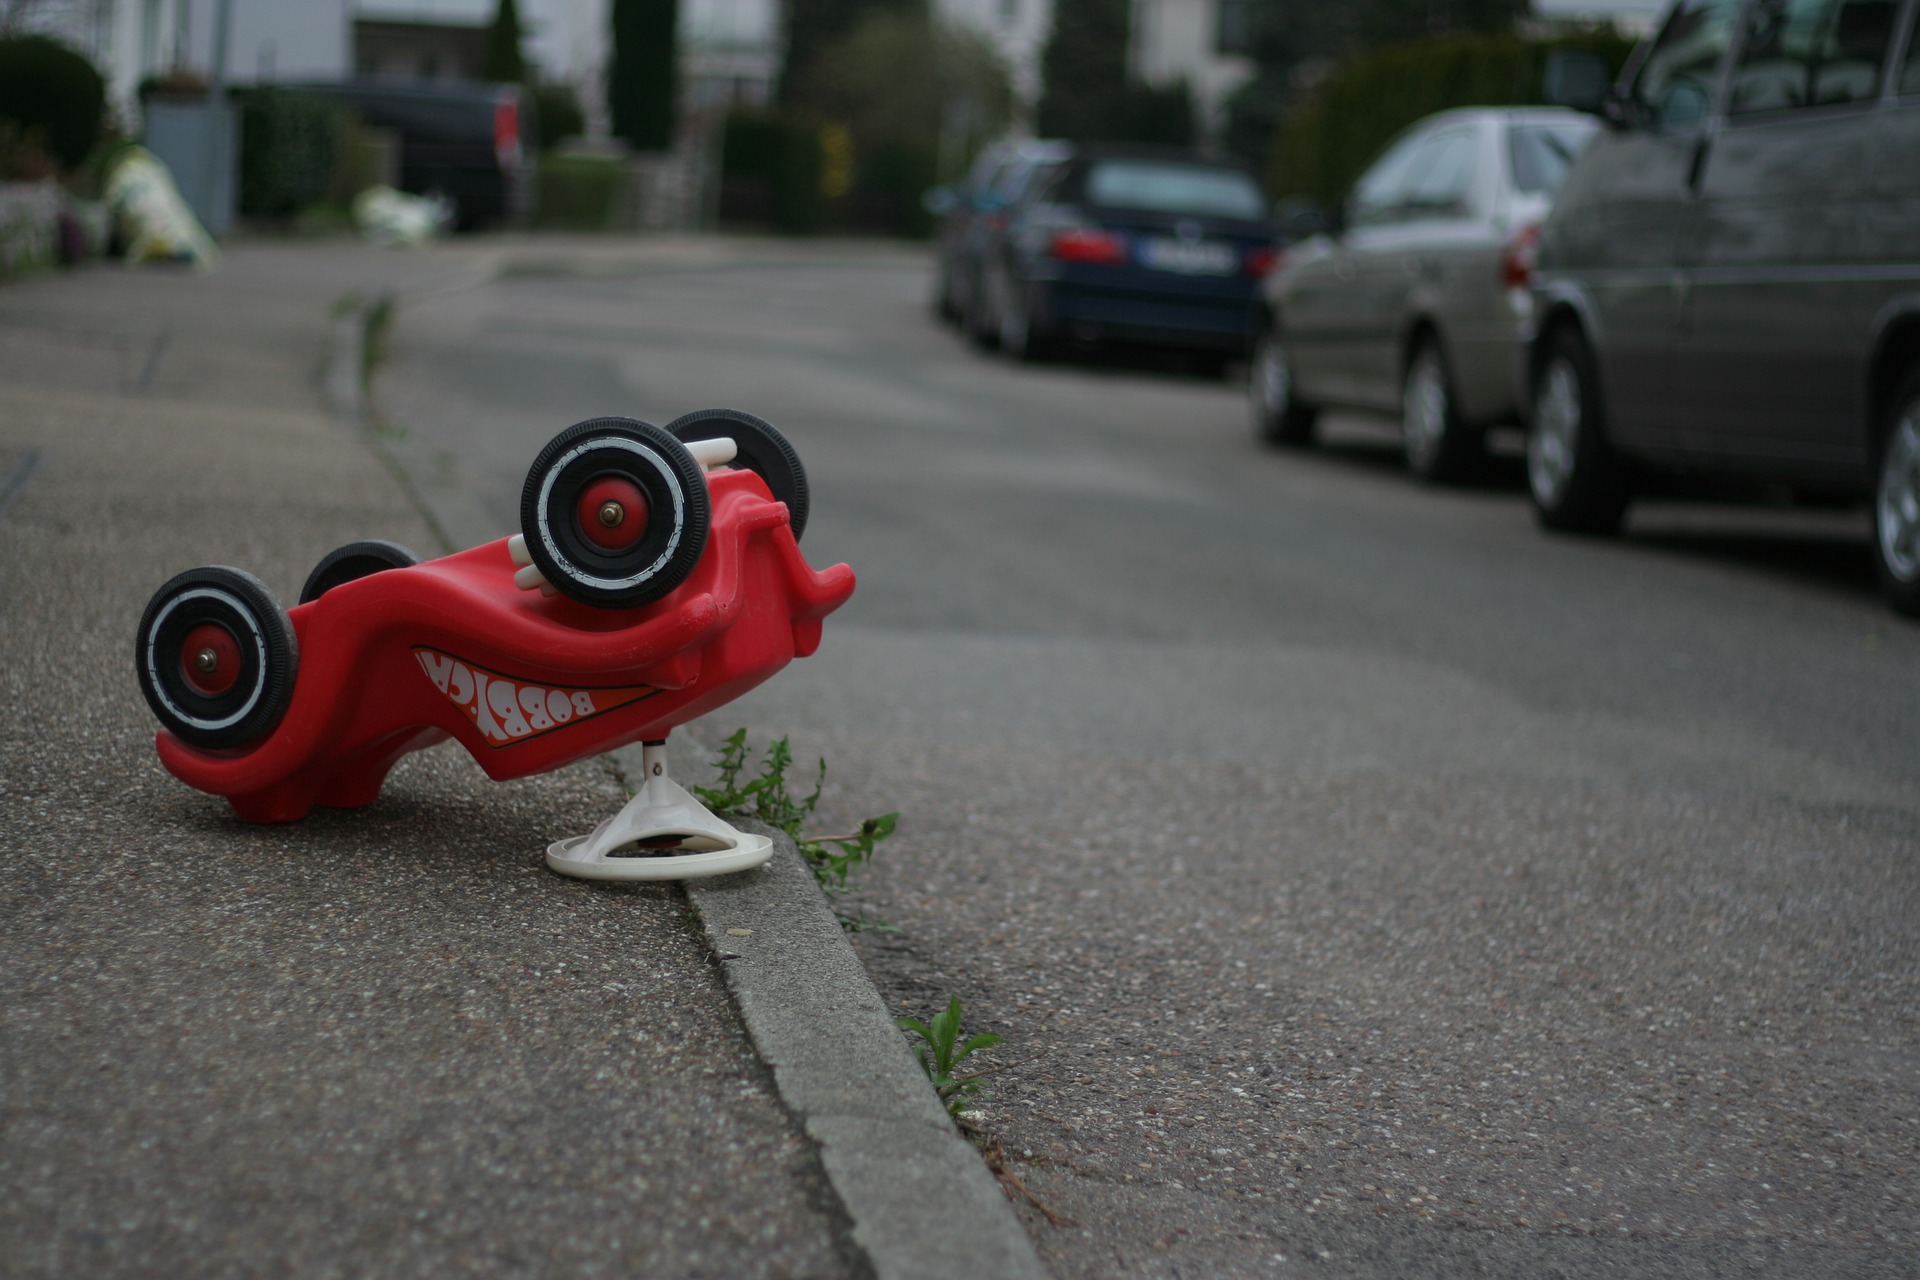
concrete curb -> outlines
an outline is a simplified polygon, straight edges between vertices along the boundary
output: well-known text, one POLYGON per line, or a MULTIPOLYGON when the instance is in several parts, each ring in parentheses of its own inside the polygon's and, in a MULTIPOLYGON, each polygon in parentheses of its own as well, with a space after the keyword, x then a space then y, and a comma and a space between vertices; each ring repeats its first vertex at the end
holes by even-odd
MULTIPOLYGON (((790 840, 769 827, 755 826, 777 844, 772 861, 753 872, 684 882, 756 1050, 773 1072, 778 1092, 820 1151, 823 1167, 879 1280, 1044 1280, 1046 1273, 993 1175, 951 1122, 841 929, 829 902, 790 840)), ((698 747, 683 733, 675 739, 671 767, 683 778, 699 774, 698 747)), ((610 753, 631 777, 641 768, 638 746, 610 753)))
MULTIPOLYGON (((877 1280, 1045 1280, 1046 1271, 991 1172, 950 1121, 833 915, 830 905, 790 839, 763 827, 777 841, 773 861, 752 873, 685 882, 753 1045, 773 1073, 777 1092, 819 1150, 822 1166, 877 1280)), ((366 402, 366 325, 390 296, 353 306, 336 323, 324 388, 335 413, 358 426, 451 551, 504 535, 444 473, 428 450, 372 422, 366 402)), ((675 740, 674 772, 697 777, 702 762, 684 733, 675 740)), ((640 747, 610 752, 613 762, 631 776, 641 775, 640 747)))
POLYGON ((322 383, 323 396, 331 412, 358 428, 367 444, 391 471, 440 540, 442 554, 481 545, 514 531, 485 513, 464 486, 457 482, 446 460, 404 432, 389 429, 375 418, 368 397, 367 340, 373 319, 398 304, 392 293, 356 300, 335 318, 322 383))

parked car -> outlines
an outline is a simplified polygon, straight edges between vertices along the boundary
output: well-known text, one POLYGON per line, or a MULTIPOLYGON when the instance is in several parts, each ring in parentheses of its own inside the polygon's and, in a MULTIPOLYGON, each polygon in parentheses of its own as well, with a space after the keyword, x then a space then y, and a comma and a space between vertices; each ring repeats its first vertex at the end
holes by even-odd
POLYGON ((1249 345, 1251 304, 1256 286, 1274 259, 1275 230, 1254 175, 1237 165, 1174 149, 1106 146, 1085 149, 1052 169, 1017 209, 997 247, 989 246, 982 277, 993 330, 1001 347, 1019 359, 1039 358, 1063 340, 1118 340, 1190 349, 1229 358, 1244 355, 1249 345))
POLYGON ((1271 444, 1311 444, 1320 410, 1333 407, 1399 413, 1407 466, 1424 480, 1464 479, 1481 461, 1487 425, 1520 421, 1522 364, 1531 329, 1530 273, 1541 222, 1568 167, 1598 128, 1592 117, 1564 109, 1458 109, 1423 119, 1395 139, 1357 181, 1329 231, 1292 246, 1262 288, 1255 355, 1248 382, 1255 435, 1271 444))
POLYGON ((1044 140, 1021 140, 996 143, 983 150, 959 187, 929 192, 928 208, 942 219, 937 238, 935 306, 942 318, 978 329, 986 328, 976 301, 983 252, 987 243, 1003 229, 1008 209, 1021 199, 1035 175, 1073 154, 1070 144, 1044 140))
POLYGON ((499 222, 520 220, 532 211, 535 172, 523 140, 537 136, 531 101, 518 85, 362 79, 311 86, 349 105, 366 125, 394 130, 400 142, 400 189, 417 195, 440 194, 452 202, 455 225, 464 231, 499 222))
POLYGON ((1873 555, 1887 599, 1900 611, 1920 615, 1920 40, 1916 0, 1680 0, 1599 103, 1607 127, 1573 168, 1541 236, 1536 282, 1537 334, 1529 361, 1534 420, 1528 443, 1528 488, 1541 525, 1603 534, 1617 530, 1633 497, 1653 475, 1765 481, 1806 495, 1868 499, 1873 512, 1873 555))

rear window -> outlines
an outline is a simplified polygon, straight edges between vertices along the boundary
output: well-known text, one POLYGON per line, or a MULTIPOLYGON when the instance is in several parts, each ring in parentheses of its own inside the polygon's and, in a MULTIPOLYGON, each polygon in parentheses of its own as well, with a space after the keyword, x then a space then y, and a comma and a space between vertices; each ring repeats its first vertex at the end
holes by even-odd
POLYGON ((1597 126, 1584 120, 1550 124, 1513 126, 1509 134, 1509 145, 1515 186, 1520 192, 1552 195, 1556 192, 1573 160, 1590 140, 1597 126))
POLYGON ((1164 213, 1255 220, 1265 218, 1265 200, 1259 188, 1249 176, 1233 170, 1152 161, 1110 160, 1095 163, 1086 180, 1086 199, 1091 204, 1104 207, 1164 213))

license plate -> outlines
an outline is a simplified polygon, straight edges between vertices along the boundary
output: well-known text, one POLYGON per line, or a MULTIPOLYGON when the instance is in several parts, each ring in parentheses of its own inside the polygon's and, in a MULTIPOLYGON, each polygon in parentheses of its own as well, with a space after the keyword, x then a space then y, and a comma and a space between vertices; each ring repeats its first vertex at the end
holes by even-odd
POLYGON ((1196 275, 1226 275, 1234 272, 1238 266, 1237 255, 1231 246, 1214 242, 1198 242, 1159 238, 1147 238, 1140 243, 1139 256, 1142 265, 1153 269, 1196 275))

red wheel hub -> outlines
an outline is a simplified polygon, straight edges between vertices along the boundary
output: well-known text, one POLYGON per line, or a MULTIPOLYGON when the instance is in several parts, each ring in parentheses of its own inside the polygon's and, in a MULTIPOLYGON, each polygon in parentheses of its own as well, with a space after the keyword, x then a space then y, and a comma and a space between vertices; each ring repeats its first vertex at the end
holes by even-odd
POLYGON ((632 481, 616 476, 602 476, 589 483, 582 492, 576 507, 576 518, 582 535, 595 546, 610 552, 625 551, 639 543, 647 531, 651 509, 644 492, 632 481))
POLYGON ((216 623, 203 623, 190 630, 184 638, 180 661, 182 674, 188 685, 205 696, 217 696, 230 690, 239 679, 241 668, 240 646, 230 631, 216 623))

